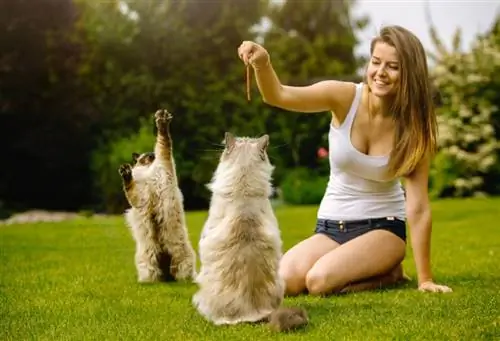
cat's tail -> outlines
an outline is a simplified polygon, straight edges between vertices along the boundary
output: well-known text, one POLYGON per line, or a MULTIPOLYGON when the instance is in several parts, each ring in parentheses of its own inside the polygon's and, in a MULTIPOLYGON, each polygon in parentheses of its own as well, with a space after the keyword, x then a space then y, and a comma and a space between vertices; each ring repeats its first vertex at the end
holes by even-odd
POLYGON ((268 316, 267 320, 271 329, 278 332, 286 332, 294 330, 305 327, 309 321, 307 312, 303 308, 293 307, 287 307, 281 306, 268 316))

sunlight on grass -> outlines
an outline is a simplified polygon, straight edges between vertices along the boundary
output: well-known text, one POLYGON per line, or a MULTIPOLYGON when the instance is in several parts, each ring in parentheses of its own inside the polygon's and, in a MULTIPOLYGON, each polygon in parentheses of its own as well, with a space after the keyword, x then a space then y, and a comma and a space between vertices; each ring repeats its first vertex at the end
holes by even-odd
MULTIPOLYGON (((498 289, 500 280, 498 261, 500 254, 500 199, 471 199, 433 202, 434 227, 432 251, 433 269, 436 280, 452 287, 455 291, 449 295, 420 293, 415 289, 415 270, 410 247, 404 268, 414 281, 397 289, 326 298, 309 297, 287 298, 286 305, 299 305, 307 309, 311 319, 311 325, 303 331, 290 334, 275 334, 264 325, 245 325, 229 327, 215 327, 206 322, 196 313, 191 304, 191 297, 197 288, 192 284, 159 284, 141 285, 137 284, 133 261, 134 245, 121 217, 80 219, 72 222, 52 224, 48 223, 0 227, 0 314, 0 339, 5 340, 184 340, 371 340, 492 340, 500 336, 498 289)), ((280 207, 275 210, 281 225, 285 249, 311 234, 315 223, 316 207, 280 207)), ((187 217, 192 241, 195 247, 207 212, 192 212, 187 217)))

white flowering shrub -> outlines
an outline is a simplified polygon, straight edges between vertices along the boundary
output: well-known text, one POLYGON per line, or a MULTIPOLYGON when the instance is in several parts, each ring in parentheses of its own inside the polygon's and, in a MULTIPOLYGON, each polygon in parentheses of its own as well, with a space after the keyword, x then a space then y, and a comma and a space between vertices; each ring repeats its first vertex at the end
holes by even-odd
POLYGON ((440 92, 441 104, 437 110, 439 127, 439 152, 432 165, 430 180, 431 193, 432 197, 467 196, 500 194, 500 46, 499 21, 487 35, 477 37, 469 52, 463 52, 459 49, 460 43, 460 30, 456 31, 451 49, 446 49, 433 28, 431 34, 437 53, 431 56, 436 64, 430 71, 434 84, 440 92))

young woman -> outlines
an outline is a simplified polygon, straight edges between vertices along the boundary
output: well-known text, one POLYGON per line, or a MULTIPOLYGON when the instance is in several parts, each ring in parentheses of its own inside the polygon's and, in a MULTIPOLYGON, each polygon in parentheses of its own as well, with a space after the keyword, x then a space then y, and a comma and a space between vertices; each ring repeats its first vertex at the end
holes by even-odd
POLYGON ((404 279, 401 263, 405 256, 406 244, 406 222, 410 227, 412 245, 418 276, 418 287, 420 291, 451 292, 451 288, 434 283, 430 266, 431 212, 428 195, 428 178, 430 162, 436 149, 437 125, 430 90, 426 57, 422 44, 413 33, 399 26, 384 27, 371 44, 371 58, 366 70, 366 83, 357 84, 332 80, 318 82, 309 86, 299 87, 283 85, 273 69, 268 52, 259 44, 245 40, 238 49, 239 59, 253 67, 260 94, 267 104, 291 111, 306 113, 332 112, 329 134, 330 179, 318 212, 315 234, 286 251, 279 270, 286 282, 287 294, 294 295, 304 292, 317 295, 370 289, 396 283, 404 279), (404 179, 404 192, 401 184, 400 179, 404 179))

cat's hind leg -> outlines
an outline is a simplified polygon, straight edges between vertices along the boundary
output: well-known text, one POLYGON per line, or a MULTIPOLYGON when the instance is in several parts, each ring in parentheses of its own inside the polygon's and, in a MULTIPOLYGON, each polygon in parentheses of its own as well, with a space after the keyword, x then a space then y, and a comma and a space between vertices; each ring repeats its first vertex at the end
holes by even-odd
POLYGON ((174 275, 173 277, 171 273, 171 268, 172 258, 169 252, 162 250, 162 251, 158 256, 159 262, 159 266, 161 270, 162 274, 162 280, 166 282, 170 282, 175 281, 174 275))
POLYGON ((196 254, 191 244, 187 234, 186 228, 179 224, 176 228, 165 230, 161 230, 159 236, 164 251, 169 253, 171 256, 170 273, 175 279, 180 281, 189 280, 194 280, 197 274, 196 271, 196 254))
POLYGON ((126 213, 126 217, 136 244, 136 249, 134 259, 138 277, 138 281, 142 283, 163 281, 163 274, 160 264, 162 251, 156 237, 155 226, 151 220, 139 213, 136 209, 133 208, 126 213))
POLYGON ((183 246, 183 250, 178 257, 173 257, 171 267, 171 271, 173 275, 178 280, 189 280, 194 281, 197 275, 196 270, 196 255, 194 250, 188 240, 183 246))

